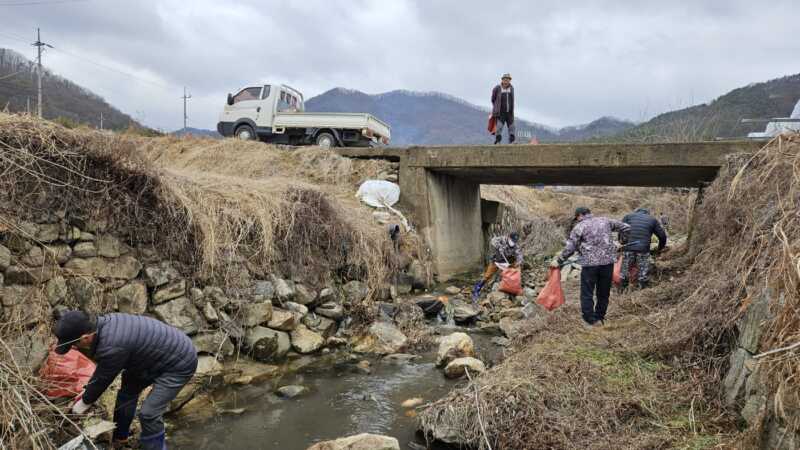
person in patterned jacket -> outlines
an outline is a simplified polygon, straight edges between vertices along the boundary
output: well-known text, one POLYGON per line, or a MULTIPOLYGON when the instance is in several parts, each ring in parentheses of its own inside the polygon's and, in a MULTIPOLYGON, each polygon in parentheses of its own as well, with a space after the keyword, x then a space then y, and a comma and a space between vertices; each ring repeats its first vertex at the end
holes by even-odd
POLYGON ((561 267, 571 255, 577 251, 579 255, 578 262, 581 266, 581 307, 583 319, 589 326, 602 326, 606 315, 612 282, 613 267, 616 257, 617 249, 612 236, 613 232, 624 233, 630 229, 629 225, 617 220, 593 216, 588 207, 578 207, 575 212, 577 223, 571 231, 565 247, 561 253, 551 262, 551 267, 561 267), (597 298, 594 302, 595 293, 597 298))
POLYGON ((511 267, 520 267, 523 261, 523 257, 519 242, 519 234, 516 232, 512 232, 506 236, 496 236, 491 239, 490 244, 494 252, 491 260, 487 266, 482 279, 473 287, 472 296, 473 303, 476 302, 484 285, 494 278, 498 270, 498 264, 507 265, 511 267))

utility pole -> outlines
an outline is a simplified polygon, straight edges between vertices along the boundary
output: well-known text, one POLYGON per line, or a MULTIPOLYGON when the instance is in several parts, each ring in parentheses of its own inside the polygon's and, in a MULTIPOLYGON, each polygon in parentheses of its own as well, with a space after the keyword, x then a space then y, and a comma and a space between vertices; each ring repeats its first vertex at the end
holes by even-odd
POLYGON ((100 130, 103 130, 103 113, 101 110, 100 115, 100 130))
POLYGON ((187 91, 185 85, 184 87, 184 93, 182 97, 183 101, 183 132, 186 133, 188 115, 187 114, 187 100, 191 98, 191 95, 187 95, 187 91))
POLYGON ((30 115, 30 96, 27 96, 26 99, 26 115, 30 115))
POLYGON ((41 62, 42 57, 43 47, 53 48, 52 46, 41 41, 40 33, 40 29, 37 27, 37 41, 31 45, 38 47, 37 48, 38 55, 37 60, 37 72, 38 76, 37 87, 38 96, 37 101, 37 113, 39 118, 42 118, 42 60, 41 62))

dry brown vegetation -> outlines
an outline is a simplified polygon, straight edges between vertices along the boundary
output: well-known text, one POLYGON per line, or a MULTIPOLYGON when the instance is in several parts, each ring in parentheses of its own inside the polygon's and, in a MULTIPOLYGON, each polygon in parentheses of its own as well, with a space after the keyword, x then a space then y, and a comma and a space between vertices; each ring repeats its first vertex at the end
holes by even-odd
MULTIPOLYGON (((393 252, 384 227, 375 223, 369 208, 359 204, 354 195, 358 182, 386 169, 389 163, 349 160, 320 149, 289 150, 256 143, 168 137, 151 138, 66 128, 27 117, 0 114, 0 235, 17 235, 34 241, 24 223, 54 216, 74 224, 104 221, 108 229, 138 248, 150 248, 162 257, 182 262, 188 277, 234 290, 247 287, 241 278, 242 268, 254 278, 271 273, 281 276, 300 276, 312 285, 361 278, 374 290, 384 284, 393 271, 393 252)), ((41 396, 41 387, 28 368, 18 367, 10 344, 32 333, 49 334, 49 305, 42 297, 3 316, 0 339, 0 442, 9 448, 53 448, 52 434, 69 420, 41 396)), ((367 320, 372 313, 369 300, 353 307, 353 316, 367 320)), ((408 236, 407 245, 414 245, 414 236, 408 236)))
POLYGON ((527 334, 517 341, 515 352, 508 360, 477 379, 474 386, 466 386, 421 412, 420 419, 425 430, 448 426, 475 447, 500 449, 571 448, 764 448, 763 433, 770 421, 776 422, 790 435, 798 430, 800 322, 800 215, 800 136, 780 136, 754 155, 733 156, 711 187, 706 190, 691 248, 675 252, 660 264, 657 286, 611 300, 609 326, 599 331, 581 329, 577 307, 568 305, 555 313, 530 324, 527 334), (766 290, 776 293, 769 304, 772 318, 762 324, 758 363, 770 399, 750 428, 742 429, 736 412, 723 408, 721 383, 737 333, 736 323, 754 299, 766 290), (485 423, 488 436, 483 437, 479 421, 485 423), (475 400, 475 385, 481 395, 475 400))

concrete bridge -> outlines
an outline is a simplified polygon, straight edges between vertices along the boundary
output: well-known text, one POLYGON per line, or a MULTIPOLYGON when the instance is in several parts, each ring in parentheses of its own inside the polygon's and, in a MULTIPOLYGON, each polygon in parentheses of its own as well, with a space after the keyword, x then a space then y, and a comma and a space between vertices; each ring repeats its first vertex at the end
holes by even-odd
POLYGON ((435 272, 440 281, 478 267, 482 261, 483 241, 480 184, 530 185, 535 184, 583 186, 699 187, 712 181, 728 154, 756 151, 762 144, 752 141, 719 141, 715 142, 660 144, 553 144, 537 145, 412 147, 407 149, 379 148, 375 149, 347 148, 338 150, 344 156, 362 158, 382 158, 400 162, 401 204, 406 211, 411 211, 413 220, 431 248, 435 272))

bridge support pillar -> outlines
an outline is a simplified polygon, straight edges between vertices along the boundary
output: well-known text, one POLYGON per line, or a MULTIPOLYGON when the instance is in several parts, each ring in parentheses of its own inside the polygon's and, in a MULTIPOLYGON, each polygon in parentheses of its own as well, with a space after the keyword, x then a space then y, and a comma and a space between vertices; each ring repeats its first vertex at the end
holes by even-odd
POLYGON ((401 193, 404 206, 413 212, 413 218, 419 231, 430 247, 435 274, 439 281, 445 281, 455 275, 479 268, 482 260, 483 242, 480 191, 480 184, 416 167, 401 167, 401 193))

